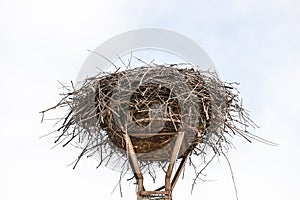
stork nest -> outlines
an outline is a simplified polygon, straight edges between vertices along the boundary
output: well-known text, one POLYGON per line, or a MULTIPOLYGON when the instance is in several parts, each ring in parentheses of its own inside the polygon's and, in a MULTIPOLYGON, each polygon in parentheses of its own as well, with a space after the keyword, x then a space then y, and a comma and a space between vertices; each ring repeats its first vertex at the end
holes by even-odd
POLYGON ((217 153, 230 146, 230 142, 227 140, 228 136, 239 135, 250 141, 254 136, 247 131, 248 126, 256 126, 249 118, 248 113, 243 109, 234 83, 225 83, 219 80, 217 75, 213 72, 195 70, 193 66, 188 68, 178 65, 158 65, 154 64, 112 73, 101 73, 97 76, 86 79, 78 89, 74 87, 64 87, 67 91, 57 105, 42 112, 61 107, 66 107, 68 111, 57 131, 60 132, 55 142, 64 142, 64 147, 76 138, 82 151, 75 163, 74 168, 82 156, 97 156, 101 164, 108 165, 115 169, 123 169, 127 166, 126 147, 123 134, 129 135, 142 168, 148 168, 158 163, 161 168, 165 167, 164 163, 170 158, 178 132, 185 133, 178 158, 193 155, 199 156, 204 154, 204 150, 209 147, 217 153))

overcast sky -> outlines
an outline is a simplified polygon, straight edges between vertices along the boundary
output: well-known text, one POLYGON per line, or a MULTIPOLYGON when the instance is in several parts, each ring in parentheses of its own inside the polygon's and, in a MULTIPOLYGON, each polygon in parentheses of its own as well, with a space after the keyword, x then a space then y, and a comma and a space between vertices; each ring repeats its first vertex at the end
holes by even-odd
MULTIPOLYGON (((232 149, 228 155, 232 165, 240 200, 267 199, 277 200, 288 199, 300 199, 299 188, 300 169, 299 148, 300 134, 299 121, 300 51, 300 2, 295 0, 195 1, 163 0, 144 1, 140 0, 124 1, 57 1, 37 1, 0 0, 0 87, 1 91, 0 106, 0 147, 1 153, 0 176, 0 197, 5 200, 26 199, 38 200, 69 199, 75 200, 88 199, 121 199, 118 190, 111 194, 119 178, 117 173, 105 168, 95 169, 97 162, 92 159, 83 160, 75 170, 66 166, 76 158, 78 151, 71 147, 67 148, 58 147, 52 150, 53 140, 52 136, 41 139, 39 137, 53 129, 50 123, 40 124, 41 115, 39 111, 53 105, 59 98, 59 85, 57 80, 67 83, 74 81, 82 64, 89 54, 85 49, 93 49, 111 37, 122 32, 145 27, 170 29, 183 34, 197 42, 211 57, 223 80, 241 82, 239 87, 245 105, 251 112, 253 118, 262 128, 254 130, 255 134, 278 143, 276 148, 256 142, 250 144, 240 138, 232 139, 237 149, 232 149)), ((174 199, 197 199, 210 200, 219 199, 234 200, 235 196, 231 175, 225 159, 221 158, 205 171, 207 182, 199 182, 190 196, 190 181, 193 177, 188 171, 184 180, 180 180, 174 191, 174 199)), ((124 181, 124 200, 135 199, 134 186, 124 181)))

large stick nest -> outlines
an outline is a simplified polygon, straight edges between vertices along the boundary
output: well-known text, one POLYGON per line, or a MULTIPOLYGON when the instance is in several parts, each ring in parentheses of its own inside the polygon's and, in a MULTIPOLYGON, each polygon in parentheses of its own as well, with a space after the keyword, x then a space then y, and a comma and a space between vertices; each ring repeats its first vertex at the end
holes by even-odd
POLYGON ((82 151, 77 160, 75 166, 83 155, 91 156, 95 155, 100 161, 99 165, 108 165, 113 168, 125 171, 129 170, 125 143, 123 135, 127 133, 130 137, 142 169, 148 170, 156 167, 165 168, 174 146, 175 140, 178 132, 185 132, 183 143, 181 147, 178 159, 190 155, 202 156, 207 148, 213 149, 215 153, 219 153, 230 145, 227 136, 239 135, 247 139, 254 136, 247 131, 248 126, 256 126, 248 117, 247 112, 242 108, 238 93, 233 84, 223 83, 214 72, 196 70, 192 67, 187 68, 177 65, 158 65, 154 64, 112 73, 101 73, 95 77, 89 78, 77 89, 68 87, 68 92, 63 94, 62 100, 55 106, 51 108, 68 107, 68 113, 63 119, 61 126, 57 129, 60 133, 55 142, 65 142, 64 146, 77 138, 82 151))

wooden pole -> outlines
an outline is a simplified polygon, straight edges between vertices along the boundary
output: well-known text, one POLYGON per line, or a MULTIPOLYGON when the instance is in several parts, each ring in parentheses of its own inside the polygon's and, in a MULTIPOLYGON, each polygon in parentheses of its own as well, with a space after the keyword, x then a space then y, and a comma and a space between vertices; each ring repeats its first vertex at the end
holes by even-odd
POLYGON ((139 167, 137 158, 135 153, 134 150, 131 140, 128 134, 124 134, 124 139, 126 143, 126 147, 129 159, 129 162, 135 177, 138 183, 138 189, 137 200, 141 200, 143 199, 141 193, 143 190, 144 192, 143 180, 143 176, 141 172, 140 167, 139 167))
MULTIPOLYGON (((178 168, 176 171, 176 172, 172 180, 171 185, 171 189, 173 190, 177 182, 179 177, 182 172, 182 170, 183 170, 187 160, 188 156, 188 154, 186 154, 182 159, 178 168)), ((165 188, 165 186, 162 186, 158 188, 154 191, 159 191, 165 188)))
POLYGON ((178 132, 177 136, 173 150, 170 160, 170 162, 166 173, 165 180, 165 186, 162 187, 154 191, 145 191, 143 183, 143 176, 139 166, 137 157, 135 152, 130 138, 128 134, 124 134, 123 136, 126 144, 126 148, 130 165, 134 174, 134 176, 137 181, 138 185, 137 200, 144 200, 145 195, 146 196, 157 195, 163 195, 164 200, 172 200, 172 192, 180 174, 182 171, 186 162, 188 155, 184 156, 180 164, 178 169, 175 174, 173 179, 171 183, 171 177, 181 146, 184 136, 184 132, 178 132), (165 188, 165 191, 158 191, 162 189, 165 188))
POLYGON ((179 153, 184 136, 184 132, 178 132, 177 136, 173 150, 170 161, 166 174, 165 179, 165 189, 169 194, 169 199, 171 200, 172 198, 172 190, 171 183, 170 181, 173 169, 179 153))

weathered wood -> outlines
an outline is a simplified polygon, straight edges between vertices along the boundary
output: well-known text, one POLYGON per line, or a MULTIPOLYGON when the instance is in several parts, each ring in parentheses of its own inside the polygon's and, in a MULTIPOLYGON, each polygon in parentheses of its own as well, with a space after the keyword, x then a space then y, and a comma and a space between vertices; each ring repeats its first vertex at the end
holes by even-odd
POLYGON ((126 148, 130 165, 134 174, 134 176, 137 181, 138 185, 137 200, 143 200, 154 195, 162 195, 161 199, 170 200, 172 199, 172 191, 185 164, 187 156, 185 156, 180 164, 179 168, 176 172, 172 182, 170 181, 173 170, 180 151, 181 145, 184 138, 184 132, 178 132, 177 134, 175 143, 168 168, 166 173, 164 191, 154 190, 156 191, 145 191, 143 183, 143 176, 139 166, 137 157, 132 144, 129 134, 124 134, 123 136, 126 143, 126 148))
MULTIPOLYGON (((176 171, 171 183, 171 190, 173 191, 174 188, 177 182, 179 177, 182 172, 182 169, 183 171, 185 165, 188 158, 188 154, 186 154, 182 159, 178 168, 176 171)), ((165 188, 165 184, 164 186, 162 186, 156 189, 155 191, 159 191, 165 188)))
POLYGON ((174 136, 177 134, 173 132, 162 132, 160 133, 131 133, 128 135, 132 136, 145 137, 158 136, 169 135, 174 136))
POLYGON ((183 170, 187 160, 188 156, 189 155, 186 155, 183 157, 178 169, 177 170, 171 183, 171 190, 173 191, 174 188, 177 182, 179 177, 182 172, 182 170, 183 170))
POLYGON ((168 191, 141 191, 140 193, 143 195, 159 194, 165 194, 169 195, 171 193, 168 191))
POLYGON ((142 200, 142 196, 139 194, 144 190, 143 181, 143 176, 140 169, 136 155, 134 151, 132 143, 128 134, 124 134, 123 136, 126 143, 126 145, 129 161, 131 167, 135 177, 138 183, 138 195, 137 200, 142 200))
MULTIPOLYGON (((165 180, 165 190, 170 192, 170 193, 172 192, 171 183, 170 181, 173 169, 179 153, 184 136, 184 132, 178 132, 174 147, 171 157, 169 165, 166 173, 165 180)), ((171 195, 170 196, 171 198, 171 195)))

